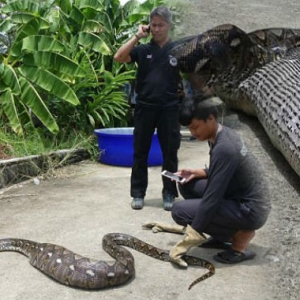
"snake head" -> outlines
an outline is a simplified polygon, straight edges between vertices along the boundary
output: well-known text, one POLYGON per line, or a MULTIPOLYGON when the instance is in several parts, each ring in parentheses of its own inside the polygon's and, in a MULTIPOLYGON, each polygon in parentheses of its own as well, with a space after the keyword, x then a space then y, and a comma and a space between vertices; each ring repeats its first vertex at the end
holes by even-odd
POLYGON ((201 43, 199 43, 199 39, 201 39, 201 35, 196 36, 192 36, 188 37, 175 41, 175 46, 171 50, 170 55, 174 57, 177 61, 178 66, 182 72, 189 73, 194 72, 197 66, 199 67, 204 66, 208 59, 205 56, 204 50, 201 46, 201 43))
POLYGON ((253 44, 245 32, 236 26, 229 24, 224 24, 209 30, 199 35, 188 37, 175 41, 175 46, 172 48, 171 53, 176 59, 180 70, 185 73, 197 73, 206 72, 209 70, 213 70, 216 72, 227 70, 228 68, 237 67, 243 63, 240 58, 247 59, 249 55, 252 44, 253 44))

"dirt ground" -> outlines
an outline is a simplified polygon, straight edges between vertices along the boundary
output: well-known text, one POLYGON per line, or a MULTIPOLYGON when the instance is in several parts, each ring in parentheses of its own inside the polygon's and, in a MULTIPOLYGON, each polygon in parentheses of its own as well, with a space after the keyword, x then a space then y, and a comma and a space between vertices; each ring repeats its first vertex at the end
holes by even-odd
MULTIPOLYGON (((93 292, 69 288, 51 280, 29 265, 27 258, 15 253, 0 253, 0 299, 162 299, 177 299, 248 300, 299 299, 300 263, 300 180, 281 155, 274 149, 259 123, 254 119, 228 111, 224 123, 241 134, 264 168, 271 192, 273 210, 267 223, 257 234, 250 247, 258 254, 254 260, 238 265, 229 266, 216 263, 216 275, 195 286, 191 291, 187 291, 188 284, 206 271, 199 268, 190 268, 186 271, 175 268, 169 264, 156 260, 132 250, 136 263, 136 278, 128 284, 117 288, 93 292)), ((124 232, 135 236, 161 248, 170 249, 181 237, 177 235, 164 233, 154 234, 150 231, 142 230, 141 225, 147 221, 159 221, 172 222, 170 215, 161 208, 161 192, 160 167, 149 167, 149 185, 145 208, 141 211, 135 211, 130 208, 129 186, 130 168, 123 168, 88 162, 59 169, 55 177, 45 180, 40 177, 41 183, 37 185, 31 180, 25 183, 0 191, 0 238, 15 237, 59 244, 85 256, 106 260, 112 260, 101 248, 101 237, 109 232, 124 232)), ((300 27, 300 0, 284 2, 279 0, 225 1, 193 1, 189 0, 183 18, 183 31, 188 35, 198 33, 222 23, 232 23, 247 31, 268 27, 300 27)), ((208 162, 206 144, 195 141, 189 141, 186 132, 179 152, 180 167, 194 167, 203 165, 208 162)), ((212 255, 218 251, 196 248, 191 253, 213 262, 212 255)))

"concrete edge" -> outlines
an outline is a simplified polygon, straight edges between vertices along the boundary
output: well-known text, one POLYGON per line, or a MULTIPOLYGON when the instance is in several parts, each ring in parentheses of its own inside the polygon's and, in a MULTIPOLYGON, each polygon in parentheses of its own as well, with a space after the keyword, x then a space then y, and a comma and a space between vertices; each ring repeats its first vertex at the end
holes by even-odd
POLYGON ((86 159, 90 159, 90 155, 87 150, 83 149, 76 149, 74 150, 66 149, 64 150, 59 150, 46 155, 33 155, 25 157, 9 159, 0 161, 0 189, 5 188, 14 184, 19 183, 46 172, 51 168, 58 168, 67 165, 79 162, 86 159))

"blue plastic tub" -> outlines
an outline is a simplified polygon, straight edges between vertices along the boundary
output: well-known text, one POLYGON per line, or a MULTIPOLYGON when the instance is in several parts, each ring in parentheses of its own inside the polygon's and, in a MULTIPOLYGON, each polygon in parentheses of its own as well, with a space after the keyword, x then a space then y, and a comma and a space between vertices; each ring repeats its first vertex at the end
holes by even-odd
MULTIPOLYGON (((98 144, 100 152, 99 161, 102 163, 110 165, 122 166, 131 167, 133 163, 133 127, 125 127, 123 128, 112 128, 98 129, 93 132, 97 135, 98 140, 98 144)), ((162 155, 160 145, 158 139, 157 134, 155 133, 152 140, 152 145, 149 153, 148 162, 148 166, 155 166, 162 165, 162 155)))

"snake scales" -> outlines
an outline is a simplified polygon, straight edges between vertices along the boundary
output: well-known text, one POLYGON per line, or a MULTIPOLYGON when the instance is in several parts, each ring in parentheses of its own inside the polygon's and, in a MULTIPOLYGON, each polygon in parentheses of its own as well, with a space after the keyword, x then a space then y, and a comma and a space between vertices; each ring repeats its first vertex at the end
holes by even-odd
POLYGON ((202 34, 181 39, 177 41, 177 45, 171 53, 178 61, 178 65, 182 72, 187 73, 195 90, 203 94, 215 94, 231 108, 243 111, 249 115, 256 116, 262 125, 274 146, 281 152, 295 172, 300 176, 300 29, 276 28, 262 29, 247 33, 232 24, 224 24, 211 29, 202 34))
MULTIPOLYGON (((300 30, 280 28, 264 29, 246 33, 234 25, 226 24, 214 28, 200 35, 186 38, 177 41, 177 46, 173 49, 171 54, 177 59, 178 65, 182 72, 188 73, 194 88, 205 94, 209 93, 218 95, 223 101, 231 107, 257 117, 274 145, 285 157, 295 171, 300 176, 300 42, 300 30)), ((164 261, 169 261, 169 252, 155 247, 127 234, 114 233, 103 236, 103 249, 116 259, 112 264, 104 261, 94 261, 76 254, 60 246, 46 243, 42 244, 31 241, 18 239, 0 239, 0 251, 16 251, 28 256, 32 265, 51 277, 63 284, 88 289, 100 289, 123 284, 135 276, 134 258, 130 252, 120 245, 127 246, 154 258, 164 261)), ((183 256, 188 264, 207 268, 208 272, 194 281, 189 287, 189 289, 197 283, 213 275, 215 271, 214 266, 205 260, 189 256, 183 256)))
MULTIPOLYGON (((61 246, 47 243, 38 243, 33 241, 20 239, 0 239, 0 251, 13 251, 22 253, 29 258, 30 264, 62 284, 79 288, 90 289, 101 289, 121 285, 127 282, 135 276, 134 259, 133 255, 121 245, 126 246, 152 257, 164 261, 169 262, 169 251, 160 249, 129 235, 120 233, 109 233, 104 236, 102 242, 103 249, 113 257, 116 261, 110 262, 93 260, 79 255, 61 246)), ((189 265, 200 266, 208 269, 208 272, 198 278, 190 284, 189 289, 199 282, 208 278, 215 273, 215 268, 211 263, 202 259, 186 255, 182 258, 184 258, 189 265)))

